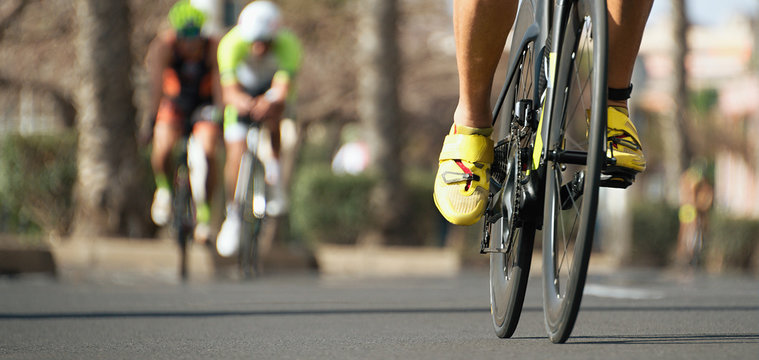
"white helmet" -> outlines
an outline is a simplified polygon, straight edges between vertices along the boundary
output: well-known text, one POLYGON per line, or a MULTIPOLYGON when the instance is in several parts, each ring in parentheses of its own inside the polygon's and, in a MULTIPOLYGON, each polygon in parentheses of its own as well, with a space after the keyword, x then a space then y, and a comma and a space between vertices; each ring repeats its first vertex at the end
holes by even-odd
POLYGON ((243 39, 249 42, 271 40, 276 34, 279 29, 281 18, 280 12, 277 6, 270 1, 262 0, 256 0, 247 5, 239 15, 237 27, 239 32, 243 39))

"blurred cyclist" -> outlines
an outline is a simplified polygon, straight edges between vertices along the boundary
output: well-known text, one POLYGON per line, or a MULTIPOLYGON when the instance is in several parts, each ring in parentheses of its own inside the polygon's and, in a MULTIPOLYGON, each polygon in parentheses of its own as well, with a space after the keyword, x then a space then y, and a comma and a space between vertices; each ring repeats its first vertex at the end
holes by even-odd
MULTIPOLYGON (((249 121, 261 122, 268 127, 275 158, 279 155, 280 140, 279 123, 282 118, 286 103, 293 93, 292 80, 300 65, 301 51, 299 42, 293 34, 280 28, 281 16, 278 7, 269 1, 257 0, 247 5, 240 14, 237 25, 222 38, 219 45, 218 58, 224 104, 226 104, 224 119, 224 135, 227 151, 227 159, 224 170, 227 200, 227 215, 217 238, 217 251, 223 256, 230 256, 238 250, 241 218, 233 200, 241 157, 246 147, 245 141, 249 121)), ((271 166, 267 166, 267 173, 271 171, 271 166)))
POLYGON ((204 159, 197 161, 190 153, 192 191, 197 210, 195 236, 196 241, 204 242, 210 237, 210 209, 207 197, 213 188, 213 170, 214 150, 220 135, 221 109, 222 103, 216 52, 218 41, 200 34, 205 20, 204 13, 191 5, 188 0, 180 0, 170 10, 168 17, 171 28, 159 33, 149 46, 146 62, 150 83, 150 114, 154 114, 155 123, 152 129, 152 147, 151 161, 157 187, 151 209, 152 220, 161 227, 168 222, 172 208, 170 179, 167 175, 167 164, 173 148, 179 138, 191 132, 193 141, 202 148, 204 159))

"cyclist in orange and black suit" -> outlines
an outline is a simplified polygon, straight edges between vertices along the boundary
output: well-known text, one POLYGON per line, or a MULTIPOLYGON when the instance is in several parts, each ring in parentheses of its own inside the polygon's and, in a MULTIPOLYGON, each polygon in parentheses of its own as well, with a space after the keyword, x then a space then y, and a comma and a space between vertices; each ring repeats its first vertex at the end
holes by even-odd
POLYGON ((180 0, 171 8, 168 18, 172 28, 162 32, 151 42, 146 59, 150 82, 150 101, 149 108, 155 116, 152 131, 152 145, 151 164, 155 175, 156 189, 151 210, 152 219, 158 225, 164 225, 169 221, 171 210, 171 185, 167 170, 167 163, 176 142, 183 136, 192 134, 191 142, 198 144, 205 155, 205 162, 196 163, 190 153, 192 193, 197 208, 195 235, 196 241, 204 242, 210 237, 210 207, 207 199, 214 184, 214 152, 221 135, 221 87, 219 81, 216 50, 218 45, 218 40, 203 35, 201 31, 206 15, 187 0, 180 0))

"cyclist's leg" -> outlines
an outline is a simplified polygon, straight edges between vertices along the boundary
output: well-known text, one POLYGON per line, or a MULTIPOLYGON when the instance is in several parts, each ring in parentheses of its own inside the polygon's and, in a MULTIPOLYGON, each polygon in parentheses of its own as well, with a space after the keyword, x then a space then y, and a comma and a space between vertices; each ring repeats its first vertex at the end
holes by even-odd
POLYGON ((231 256, 236 252, 239 245, 239 235, 241 223, 240 210, 234 200, 239 170, 243 154, 246 148, 246 144, 247 126, 239 122, 237 118, 237 112, 228 106, 225 111, 224 128, 224 137, 226 152, 226 160, 224 168, 225 194, 227 202, 226 211, 226 216, 218 235, 217 240, 217 251, 223 256, 231 256))
POLYGON ((285 191, 282 185, 280 170, 281 137, 280 124, 284 114, 284 107, 278 107, 271 112, 268 118, 264 120, 269 137, 269 146, 271 151, 265 148, 261 149, 262 151, 257 152, 258 157, 264 165, 265 181, 267 185, 267 200, 266 213, 273 216, 278 216, 284 213, 287 207, 287 201, 285 191))
POLYGON ((274 115, 272 121, 269 121, 267 127, 270 134, 271 148, 272 146, 273 156, 278 159, 280 154, 281 148, 281 143, 280 122, 283 115, 283 110, 274 115))
MULTIPOLYGON (((609 32, 608 84, 610 88, 619 89, 626 89, 630 84, 635 61, 639 49, 644 29, 654 0, 607 0, 609 16, 608 24, 609 32)), ((610 99, 608 102, 609 106, 616 106, 627 107, 627 101, 610 99)))
POLYGON ((241 158, 245 150, 246 144, 244 139, 238 140, 226 140, 225 138, 226 160, 224 170, 226 197, 227 203, 229 204, 233 203, 241 158))
POLYGON ((210 220, 211 214, 209 201, 212 197, 216 182, 215 153, 216 147, 220 133, 220 125, 210 119, 203 119, 194 124, 193 129, 193 137, 202 150, 203 156, 199 159, 192 159, 191 161, 201 160, 202 164, 195 164, 191 163, 191 184, 199 184, 199 188, 193 187, 193 196, 196 206, 196 219, 195 240, 201 242, 207 241, 210 235, 210 220), (198 175, 194 174, 196 170, 200 170, 198 175), (202 178, 194 178, 197 176, 202 176, 202 178))
POLYGON ((517 9, 518 0, 455 0, 454 5, 454 34, 457 51, 456 55, 459 80, 459 101, 454 116, 454 124, 477 128, 491 127, 490 105, 490 99, 493 77, 500 58, 517 9))
POLYGON ((494 73, 501 56, 517 7, 517 0, 455 0, 454 5, 454 33, 457 51, 457 66, 459 77, 459 101, 454 114, 454 124, 449 135, 445 139, 441 153, 439 169, 435 179, 434 200, 442 215, 450 222, 461 225, 471 225, 478 221, 484 211, 489 189, 489 169, 493 157, 492 128, 490 112, 490 97, 494 73))
POLYGON ((183 119, 172 102, 167 99, 163 99, 160 104, 154 128, 154 133, 152 142, 151 163, 155 178, 156 184, 156 190, 151 208, 151 217, 156 224, 162 226, 168 222, 171 210, 171 181, 168 170, 168 163, 174 145, 181 135, 181 123, 183 119))
POLYGON ((654 0, 608 0, 609 55, 608 66, 608 86, 610 90, 608 102, 608 123, 609 151, 607 155, 616 159, 616 164, 605 172, 620 180, 620 186, 625 186, 631 184, 635 174, 645 170, 646 163, 637 131, 629 116, 627 109, 627 100, 631 89, 630 84, 635 61, 640 45, 644 28, 654 0))

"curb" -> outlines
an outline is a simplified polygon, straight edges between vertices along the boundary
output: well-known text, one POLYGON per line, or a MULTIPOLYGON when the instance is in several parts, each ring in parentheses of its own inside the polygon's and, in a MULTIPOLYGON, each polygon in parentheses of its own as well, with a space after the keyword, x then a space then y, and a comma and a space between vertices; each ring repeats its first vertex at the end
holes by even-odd
POLYGON ((52 253, 46 249, 0 249, 0 275, 7 275, 11 276, 26 273, 41 273, 56 277, 56 265, 52 253))
MULTIPOLYGON (((59 272, 63 277, 77 279, 89 277, 103 277, 125 275, 135 275, 154 276, 179 279, 179 251, 175 242, 171 239, 124 239, 102 238, 78 238, 55 242, 51 246, 51 250, 55 257, 59 272)), ((213 257, 209 250, 202 246, 191 246, 188 250, 189 278, 205 280, 212 278, 214 272, 213 257)))
POLYGON ((335 276, 368 277, 429 276, 455 276, 462 268, 462 261, 457 251, 451 248, 425 247, 382 246, 320 245, 317 249, 315 254, 320 273, 324 275, 335 276))
MULTIPOLYGON (((179 251, 173 239, 85 238, 76 238, 56 241, 47 248, 21 248, 10 246, 0 246, 0 275, 15 275, 27 273, 40 273, 72 280, 99 278, 140 277, 159 278, 165 281, 179 281, 179 251)), ((467 266, 458 251, 452 248, 388 246, 366 246, 320 245, 313 254, 277 247, 272 248, 263 258, 263 275, 296 271, 318 271, 320 275, 347 277, 454 276, 467 266)), ((232 258, 220 258, 211 247, 196 245, 189 248, 189 280, 199 281, 237 277, 236 260, 232 258)), ((589 273, 608 273, 620 267, 611 257, 593 253, 589 273)), ((531 275, 538 275, 542 270, 542 258, 537 250, 533 255, 531 275)), ((487 258, 476 263, 487 268, 487 258)))

